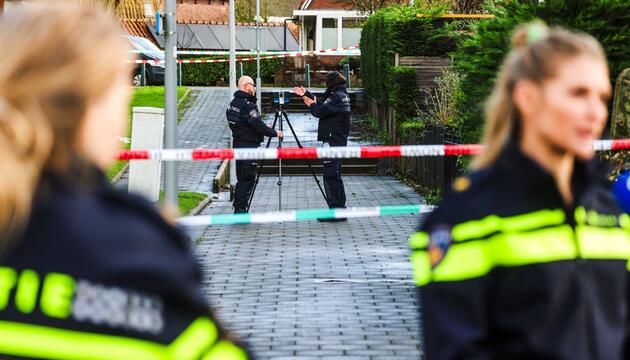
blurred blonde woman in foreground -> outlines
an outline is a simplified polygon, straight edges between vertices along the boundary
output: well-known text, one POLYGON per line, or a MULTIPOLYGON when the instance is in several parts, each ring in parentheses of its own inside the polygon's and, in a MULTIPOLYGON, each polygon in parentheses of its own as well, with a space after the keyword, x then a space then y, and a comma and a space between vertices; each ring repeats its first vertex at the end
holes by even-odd
POLYGON ((230 341, 212 316, 200 288, 200 271, 191 253, 188 240, 180 230, 165 222, 151 204, 139 198, 112 191, 107 185, 103 172, 115 157, 119 138, 126 128, 130 95, 130 65, 125 63, 129 47, 115 20, 98 10, 51 3, 14 7, 9 16, 0 17, 0 212, 0 358, 103 359, 167 359, 182 360, 248 359, 248 353, 230 341))
POLYGON ((536 22, 519 28, 512 37, 513 49, 504 61, 488 104, 483 153, 477 157, 472 174, 455 182, 453 191, 427 219, 411 240, 414 277, 418 285, 427 360, 452 359, 627 359, 628 312, 628 259, 630 255, 630 218, 621 212, 607 188, 605 169, 594 159, 593 142, 601 136, 607 119, 607 105, 611 92, 608 67, 601 45, 590 36, 536 22))

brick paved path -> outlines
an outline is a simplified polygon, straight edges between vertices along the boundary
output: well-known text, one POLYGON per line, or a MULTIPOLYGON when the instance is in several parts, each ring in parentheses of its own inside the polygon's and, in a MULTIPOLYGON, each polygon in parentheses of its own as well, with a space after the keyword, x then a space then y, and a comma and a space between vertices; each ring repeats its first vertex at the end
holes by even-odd
MULTIPOLYGON (((231 134, 225 116, 225 111, 230 100, 228 88, 192 88, 193 97, 191 106, 180 119, 178 127, 179 147, 184 148, 225 148, 229 146, 231 134)), ((179 163, 179 191, 193 191, 205 193, 212 193, 212 181, 222 161, 191 161, 179 163)))
MULTIPOLYGON (((259 359, 420 359, 418 312, 408 257, 407 238, 417 224, 418 216, 408 216, 356 219, 343 223, 308 222, 256 225, 217 226, 190 230, 204 273, 204 290, 210 302, 227 326, 250 343, 259 359)), ((229 93, 226 88, 193 89, 192 106, 186 111, 178 129, 181 147, 226 147, 230 134, 224 115, 229 93)), ((420 203, 421 199, 413 190, 391 177, 344 176, 349 207, 420 203)), ((322 208, 325 203, 312 177, 284 177, 283 182, 283 209, 322 208)), ((213 178, 219 165, 218 161, 180 163, 180 190, 210 192, 213 178)), ((275 177, 263 177, 252 206, 253 212, 277 210, 278 190, 275 177)), ((308 146, 314 146, 316 121, 303 114, 290 115, 301 140, 308 146)), ((232 212, 230 204, 222 193, 203 213, 211 214, 232 212)), ((287 139, 285 146, 294 146, 292 139, 287 139)))
MULTIPOLYGON (((224 148, 229 146, 231 134, 225 119, 225 111, 229 100, 229 90, 225 88, 191 88, 190 98, 185 101, 190 105, 183 115, 179 114, 178 133, 178 144, 180 148, 224 148)), ((212 181, 222 161, 209 161, 179 162, 179 191, 194 191, 208 194, 212 193, 212 181)), ((119 189, 124 190, 128 189, 128 171, 114 186, 119 189)))
MULTIPOLYGON (((346 223, 305 222, 276 224, 220 226, 210 227, 197 234, 197 252, 207 275, 204 284, 209 300, 229 327, 252 344, 254 351, 263 359, 420 359, 418 313, 405 242, 419 220, 415 215, 378 218, 352 219, 346 223)), ((421 198, 409 188, 390 177, 356 177, 345 177, 349 206, 368 206, 419 203, 421 198)), ((325 204, 311 177, 285 177, 283 194, 284 209, 323 207, 325 204)), ((271 211, 277 209, 277 189, 275 177, 262 178, 251 211, 271 211)), ((216 201, 205 213, 227 213, 231 211, 230 202, 216 201)))

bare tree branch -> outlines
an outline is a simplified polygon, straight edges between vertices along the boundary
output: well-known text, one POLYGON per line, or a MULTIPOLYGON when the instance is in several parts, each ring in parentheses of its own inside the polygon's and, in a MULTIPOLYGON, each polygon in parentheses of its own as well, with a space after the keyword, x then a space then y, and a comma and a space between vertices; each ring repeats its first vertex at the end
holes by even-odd
POLYGON ((371 15, 379 9, 386 6, 397 4, 407 3, 407 0, 336 0, 339 4, 344 4, 346 8, 355 10, 362 14, 371 15))

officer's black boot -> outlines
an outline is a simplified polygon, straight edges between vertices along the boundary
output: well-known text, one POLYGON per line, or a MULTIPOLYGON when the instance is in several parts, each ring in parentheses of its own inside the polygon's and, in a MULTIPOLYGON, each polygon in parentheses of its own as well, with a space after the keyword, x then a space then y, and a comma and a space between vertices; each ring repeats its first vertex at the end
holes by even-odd
MULTIPOLYGON (((345 208, 345 202, 346 200, 344 186, 341 177, 341 159, 333 159, 331 160, 324 160, 323 164, 324 170, 324 187, 328 201, 329 208, 345 208)), ((331 218, 333 219, 318 218, 317 220, 321 222, 340 222, 347 221, 347 218, 331 218)))

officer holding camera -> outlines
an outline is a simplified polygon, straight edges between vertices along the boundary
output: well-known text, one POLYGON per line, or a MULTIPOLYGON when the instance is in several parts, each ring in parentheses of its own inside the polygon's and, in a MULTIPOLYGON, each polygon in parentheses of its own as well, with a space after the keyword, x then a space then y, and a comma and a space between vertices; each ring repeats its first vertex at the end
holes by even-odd
MULTIPOLYGON (((325 146, 346 146, 349 133, 351 116, 350 98, 346 90, 346 80, 338 71, 328 72, 326 79, 327 88, 323 96, 324 100, 319 100, 312 94, 301 86, 293 89, 294 93, 303 98, 304 102, 309 108, 311 114, 319 119, 317 140, 323 142, 325 146)), ((341 159, 323 159, 324 185, 329 208, 346 208, 346 198, 344 186, 341 174, 341 159)), ((346 221, 342 219, 323 219, 319 221, 346 221)))
MULTIPOLYGON (((238 90, 234 93, 234 98, 230 103, 226 112, 227 118, 233 137, 233 148, 257 148, 264 140, 264 136, 271 137, 283 137, 283 132, 272 128, 264 123, 261 119, 260 113, 256 105, 256 99, 255 94, 256 90, 254 82, 252 78, 248 76, 242 76, 238 81, 238 90)), ((234 213, 243 213, 247 212, 248 201, 254 186, 256 175, 257 161, 253 160, 236 160, 236 168, 237 180, 233 205, 234 209, 234 213)))

